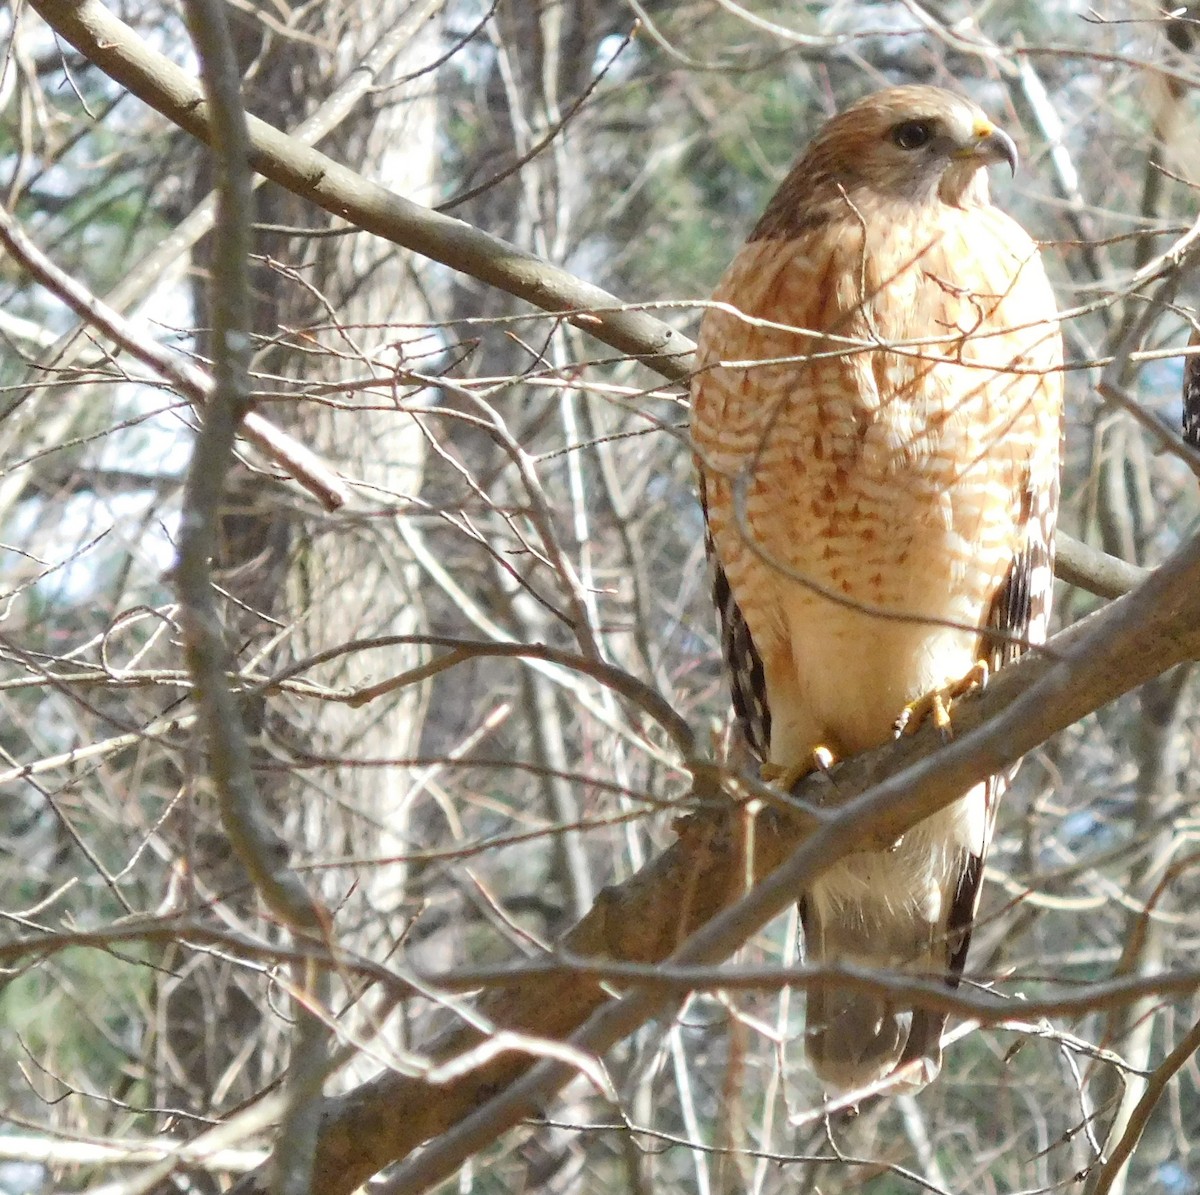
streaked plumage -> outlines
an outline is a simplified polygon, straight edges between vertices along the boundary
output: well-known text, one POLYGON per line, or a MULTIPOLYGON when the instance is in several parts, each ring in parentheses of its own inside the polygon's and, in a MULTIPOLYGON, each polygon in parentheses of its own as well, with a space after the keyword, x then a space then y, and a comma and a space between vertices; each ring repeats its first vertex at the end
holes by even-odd
MULTIPOLYGON (((901 87, 867 97, 827 123, 778 190, 754 232, 726 273, 704 318, 692 398, 692 426, 734 707, 746 739, 765 761, 784 769, 804 765, 819 744, 840 758, 886 742, 906 704, 962 678, 980 657, 997 666, 1045 637, 1050 608, 1061 416, 1061 343, 1054 300, 1035 245, 1017 224, 989 203, 985 163, 1016 158, 1011 144, 970 101, 932 87, 901 87)), ((942 975, 953 985, 962 971, 1002 776, 910 831, 893 851, 864 850, 837 864, 802 894, 807 957, 942 975)), ((826 1086, 844 1091, 871 1082, 911 1059, 923 1059, 925 1079, 937 1072, 944 1017, 836 989, 809 995, 809 1055, 826 1086)))

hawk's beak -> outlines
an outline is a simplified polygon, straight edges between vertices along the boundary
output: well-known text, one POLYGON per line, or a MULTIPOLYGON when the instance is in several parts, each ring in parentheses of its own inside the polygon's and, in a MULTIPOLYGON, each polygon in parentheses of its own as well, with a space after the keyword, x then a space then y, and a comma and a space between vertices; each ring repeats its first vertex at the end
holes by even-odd
POLYGON ((979 158, 988 163, 1006 162, 1015 176, 1018 164, 1018 155, 1016 146, 1010 136, 986 120, 978 120, 973 129, 973 142, 955 155, 964 158, 979 158))

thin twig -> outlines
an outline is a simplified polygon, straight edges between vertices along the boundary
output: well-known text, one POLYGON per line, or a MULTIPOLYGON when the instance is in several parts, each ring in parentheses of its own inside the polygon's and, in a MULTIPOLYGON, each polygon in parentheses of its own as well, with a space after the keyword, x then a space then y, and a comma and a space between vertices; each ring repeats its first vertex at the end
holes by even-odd
POLYGON ((692 729, 659 692, 626 671, 604 661, 544 644, 511 643, 428 635, 393 635, 351 640, 295 663, 271 677, 262 687, 274 687, 317 666, 352 652, 403 646, 426 646, 444 649, 446 654, 399 675, 342 695, 341 699, 352 705, 363 705, 388 692, 421 681, 466 661, 478 658, 511 658, 552 663, 595 680, 644 711, 662 727, 683 759, 691 758, 696 748, 696 739, 692 729))
MULTIPOLYGON (((203 407, 213 395, 214 383, 210 375, 159 345, 50 260, 26 235, 11 214, 0 206, 0 243, 38 282, 66 304, 81 320, 104 334, 198 407, 203 407)), ((327 510, 337 510, 349 500, 349 492, 343 480, 306 447, 255 412, 250 412, 241 423, 240 433, 320 501, 327 510)))

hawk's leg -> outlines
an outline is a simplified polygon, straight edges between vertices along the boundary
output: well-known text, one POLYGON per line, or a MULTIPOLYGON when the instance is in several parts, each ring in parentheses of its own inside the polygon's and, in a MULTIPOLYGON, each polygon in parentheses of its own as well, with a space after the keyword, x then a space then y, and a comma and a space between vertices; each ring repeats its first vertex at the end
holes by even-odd
POLYGON ((978 660, 964 677, 938 688, 907 704, 896 721, 895 729, 897 737, 903 734, 913 734, 930 718, 946 738, 952 735, 950 711, 955 701, 967 694, 984 689, 991 670, 986 660, 978 660))
MULTIPOLYGON (((763 763, 760 768, 760 778, 766 782, 774 784, 790 794, 797 783, 805 777, 817 771, 827 773, 839 761, 832 751, 822 744, 811 749, 807 761, 789 767, 769 762, 763 763)), ((863 835, 862 842, 855 850, 868 853, 894 851, 903 839, 892 836, 883 837, 876 834, 863 835)))
POLYGON ((775 784, 790 794, 795 785, 806 776, 816 771, 827 772, 837 761, 836 756, 826 746, 818 745, 810 751, 808 759, 798 764, 787 766, 775 763, 765 762, 761 765, 760 774, 763 781, 775 784))

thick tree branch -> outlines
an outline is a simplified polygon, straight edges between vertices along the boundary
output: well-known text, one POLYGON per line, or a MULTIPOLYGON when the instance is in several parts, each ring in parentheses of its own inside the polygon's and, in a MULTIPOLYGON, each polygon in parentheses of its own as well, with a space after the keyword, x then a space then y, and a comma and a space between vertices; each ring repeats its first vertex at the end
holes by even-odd
MULTIPOLYGON (((668 324, 556 266, 465 223, 405 199, 264 122, 250 116, 251 165, 264 176, 363 229, 497 287, 545 311, 560 313, 570 322, 623 353, 631 355, 670 380, 686 384, 694 365, 694 343, 668 324)), ((30 0, 30 5, 58 33, 97 66, 167 118, 201 140, 211 140, 208 108, 196 79, 150 47, 97 0, 30 0)), ((1136 583, 1134 567, 1059 533, 1059 574, 1066 580, 1105 597, 1119 596, 1136 583)))
MULTIPOLYGON (((794 898, 818 872, 854 849, 865 832, 897 836, 986 775, 999 771, 1058 731, 1180 662, 1200 656, 1200 544, 1198 537, 1179 551, 1138 589, 1077 624, 997 675, 981 696, 956 708, 956 739, 944 745, 932 728, 842 764, 830 778, 810 777, 796 789, 793 814, 729 798, 748 796, 753 787, 721 775, 705 761, 692 761, 698 810, 679 824, 679 841, 630 880, 603 892, 590 913, 563 939, 561 949, 568 957, 691 965, 724 959, 794 898)), ((327 1103, 316 1169, 316 1188, 333 1195, 350 1191, 373 1173, 442 1133, 398 1179, 398 1190, 417 1189, 453 1169, 463 1152, 535 1112, 574 1072, 574 1068, 507 1051, 432 1086, 419 1076, 389 1072, 327 1103)), ((609 1000, 595 976, 566 966, 559 974, 526 974, 482 997, 479 1013, 492 1026, 544 1038, 569 1038, 575 1047, 599 1054, 678 997, 671 987, 629 984, 630 995, 609 1000)), ((429 1051, 438 1062, 462 1057, 484 1040, 474 1027, 447 1032, 429 1051)), ((261 1189, 252 1176, 236 1189, 244 1193, 261 1189)))
MULTIPOLYGON (((693 344, 667 324, 525 251, 489 235, 464 222, 414 204, 257 118, 248 118, 252 167, 273 181, 358 226, 522 298, 544 310, 560 313, 622 352, 637 356, 675 381, 686 380, 693 344)), ((189 133, 206 143, 211 140, 209 109, 196 79, 153 49, 97 0, 36 0, 31 5, 52 28, 113 79, 189 133)))
POLYGON ((1149 570, 1092 547, 1059 531, 1057 536, 1055 572, 1060 580, 1102 597, 1112 599, 1123 596, 1147 578, 1149 570))
MULTIPOLYGON (((990 774, 999 772, 1049 736, 1169 667, 1200 653, 1200 536, 1179 552, 1139 590, 1058 636, 1049 650, 1038 652, 1021 669, 1004 670, 992 685, 991 700, 965 705, 954 742, 941 747, 927 733, 922 744, 904 741, 838 769, 831 789, 821 776, 808 780, 796 793, 817 805, 837 804, 839 812, 815 827, 812 815, 779 820, 777 833, 758 823, 751 839, 726 838, 735 848, 724 857, 728 871, 709 880, 718 894, 737 894, 740 885, 751 884, 749 891, 695 930, 667 961, 678 963, 710 962, 727 956, 803 891, 820 872, 855 849, 865 836, 895 838, 990 774), (753 842, 753 867, 738 847, 753 842)), ((482 1107, 474 1107, 442 1137, 404 1165, 385 1189, 392 1195, 420 1190, 451 1174, 486 1141, 531 1116, 575 1073, 568 1065, 541 1060, 482 1107)), ((601 1053, 662 1009, 665 1000, 652 990, 638 989, 598 1009, 569 1041, 574 1048, 601 1053)), ((660 925, 679 926, 670 909, 687 909, 686 902, 655 910, 622 910, 622 920, 657 913, 660 925)), ((707 786, 702 771, 696 787, 702 793, 707 786)))

